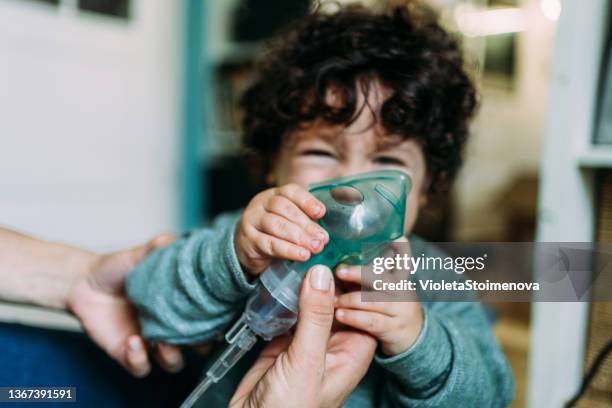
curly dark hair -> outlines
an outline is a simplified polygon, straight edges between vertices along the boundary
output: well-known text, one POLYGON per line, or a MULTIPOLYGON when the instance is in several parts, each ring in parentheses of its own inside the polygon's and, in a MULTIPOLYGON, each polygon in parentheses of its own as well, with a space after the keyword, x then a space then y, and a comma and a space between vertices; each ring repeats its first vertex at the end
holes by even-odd
POLYGON ((419 12, 412 0, 408 5, 377 13, 362 7, 343 8, 332 14, 316 12, 299 21, 279 38, 258 66, 256 80, 245 92, 240 102, 243 113, 243 146, 258 162, 263 172, 268 172, 285 136, 301 125, 320 118, 333 125, 344 124, 348 126, 359 114, 362 107, 356 107, 359 82, 376 80, 391 91, 375 117, 389 133, 417 140, 423 149, 426 161, 430 192, 446 191, 461 165, 463 147, 467 139, 469 123, 477 104, 476 90, 465 68, 460 43, 443 29, 433 14, 419 12), (330 105, 325 96, 331 86, 341 97, 341 103, 330 105))

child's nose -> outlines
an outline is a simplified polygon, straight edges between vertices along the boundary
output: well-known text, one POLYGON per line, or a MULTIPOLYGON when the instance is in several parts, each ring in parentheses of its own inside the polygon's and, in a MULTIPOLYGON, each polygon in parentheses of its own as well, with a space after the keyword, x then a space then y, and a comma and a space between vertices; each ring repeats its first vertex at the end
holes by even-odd
POLYGON ((339 166, 336 173, 335 177, 343 177, 350 176, 370 171, 372 170, 372 167, 367 159, 363 158, 365 159, 355 160, 350 163, 346 163, 339 166))

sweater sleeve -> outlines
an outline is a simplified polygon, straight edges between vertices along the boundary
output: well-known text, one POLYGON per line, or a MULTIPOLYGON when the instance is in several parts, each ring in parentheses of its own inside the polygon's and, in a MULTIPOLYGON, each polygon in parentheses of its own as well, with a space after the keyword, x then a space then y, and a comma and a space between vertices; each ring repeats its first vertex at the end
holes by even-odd
POLYGON ((248 282, 236 257, 234 246, 234 235, 238 218, 236 214, 219 217, 211 228, 201 229, 179 239, 169 246, 158 250, 151 254, 128 275, 126 286, 128 296, 138 309, 141 327, 144 337, 150 340, 178 344, 191 344, 211 340, 224 332, 235 317, 241 312, 245 301, 255 285, 248 282))
POLYGON ((384 382, 383 399, 388 406, 431 407, 475 406, 490 407, 504 407, 509 405, 514 396, 514 387, 511 370, 492 333, 481 306, 473 302, 438 302, 424 305, 424 325, 418 339, 407 351, 388 358, 377 353, 375 360, 386 372, 388 380, 384 382))

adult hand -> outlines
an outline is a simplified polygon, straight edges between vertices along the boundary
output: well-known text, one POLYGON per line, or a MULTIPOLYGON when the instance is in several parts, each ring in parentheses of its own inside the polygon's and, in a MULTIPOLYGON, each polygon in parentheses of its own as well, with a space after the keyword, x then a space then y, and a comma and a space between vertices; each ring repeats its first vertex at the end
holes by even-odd
POLYGON ((293 337, 288 335, 274 340, 264 349, 257 361, 240 383, 230 403, 231 407, 295 407, 340 406, 365 374, 373 357, 376 346, 376 340, 368 334, 355 331, 331 331, 334 315, 334 285, 330 269, 323 266, 314 266, 308 273, 302 286, 300 297, 300 309, 296 330, 293 337))
MULTIPOLYGON (((176 238, 166 234, 157 237, 146 244, 132 249, 109 254, 96 256, 90 264, 89 270, 75 281, 69 294, 67 307, 80 321, 85 331, 91 339, 114 359, 134 375, 140 377, 146 376, 150 371, 151 367, 145 343, 141 336, 136 311, 129 301, 124 291, 124 284, 128 273, 149 253, 172 242, 176 238)), ((162 344, 155 346, 155 356, 162 367, 171 372, 179 371, 184 365, 180 350, 176 347, 162 344)))

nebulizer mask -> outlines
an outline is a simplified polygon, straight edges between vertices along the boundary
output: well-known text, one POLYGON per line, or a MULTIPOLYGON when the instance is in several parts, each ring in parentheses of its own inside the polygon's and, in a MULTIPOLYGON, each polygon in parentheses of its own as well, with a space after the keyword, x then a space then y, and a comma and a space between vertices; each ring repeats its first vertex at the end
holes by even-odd
POLYGON ((383 254, 392 242, 403 235, 406 200, 412 182, 406 173, 395 170, 383 170, 334 179, 309 186, 309 191, 326 206, 325 215, 317 221, 329 234, 329 241, 322 251, 304 262, 290 261, 275 261, 260 276, 259 283, 247 302, 245 311, 240 318, 226 334, 227 348, 207 372, 206 376, 183 404, 182 408, 191 407, 209 386, 221 379, 230 369, 257 342, 257 336, 269 340, 288 331, 296 322, 298 310, 298 299, 302 280, 308 269, 315 265, 322 264, 332 269, 339 263, 362 265, 370 263, 372 259, 383 254))

